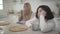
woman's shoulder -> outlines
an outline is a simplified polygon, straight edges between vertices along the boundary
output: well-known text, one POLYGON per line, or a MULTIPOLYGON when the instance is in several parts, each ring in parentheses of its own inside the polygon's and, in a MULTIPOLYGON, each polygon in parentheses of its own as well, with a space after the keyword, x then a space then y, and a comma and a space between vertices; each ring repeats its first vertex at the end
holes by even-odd
POLYGON ((48 21, 48 25, 53 26, 55 29, 55 24, 56 26, 54 19, 52 19, 48 21))
POLYGON ((54 18, 50 20, 48 20, 48 23, 54 23, 55 22, 54 19, 54 18))

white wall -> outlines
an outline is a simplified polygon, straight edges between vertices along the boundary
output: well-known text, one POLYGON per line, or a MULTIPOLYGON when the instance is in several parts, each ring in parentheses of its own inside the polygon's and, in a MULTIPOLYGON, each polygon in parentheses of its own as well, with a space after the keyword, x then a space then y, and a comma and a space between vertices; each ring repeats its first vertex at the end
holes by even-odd
POLYGON ((48 5, 51 9, 53 11, 57 14, 58 14, 58 10, 59 11, 57 7, 56 6, 56 2, 51 0, 52 1, 44 1, 46 2, 41 1, 37 0, 39 1, 32 1, 30 2, 33 8, 31 9, 35 12, 38 6, 41 5, 48 5))
MULTIPOLYGON (((56 1, 59 1, 60 4, 60 1, 58 0, 45 0, 47 1, 43 0, 28 0, 23 3, 28 2, 31 4, 32 10, 34 12, 36 12, 37 7, 40 5, 48 5, 51 9, 53 11, 57 14, 58 14, 58 10, 59 11, 57 7, 56 6, 56 1)), ((23 4, 18 3, 14 3, 13 0, 4 0, 4 10, 0 10, 0 15, 6 16, 7 14, 8 9, 13 9, 18 11, 22 9, 23 9, 23 4)))
MULTIPOLYGON (((57 14, 58 14, 58 10, 59 11, 57 6, 56 8, 56 0, 55 1, 53 0, 46 1, 38 0, 28 0, 24 2, 29 2, 31 5, 33 13, 34 12, 36 12, 37 7, 40 5, 48 5, 51 9, 53 11, 57 14)), ((14 8, 15 10, 19 10, 23 9, 23 4, 19 4, 17 2, 15 6, 14 4, 14 8)))

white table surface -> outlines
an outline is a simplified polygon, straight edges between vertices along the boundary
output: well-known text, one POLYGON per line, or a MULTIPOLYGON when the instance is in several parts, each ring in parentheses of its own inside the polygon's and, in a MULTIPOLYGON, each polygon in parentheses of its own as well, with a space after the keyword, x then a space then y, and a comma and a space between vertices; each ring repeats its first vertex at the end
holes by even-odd
POLYGON ((59 33, 54 31, 46 33, 42 33, 41 31, 36 31, 28 30, 20 32, 13 32, 9 31, 9 27, 17 25, 19 25, 15 23, 18 21, 18 16, 14 15, 10 15, 8 18, 8 21, 12 24, 4 26, 3 26, 5 34, 57 34, 59 33))
POLYGON ((11 24, 4 27, 5 31, 4 29, 5 33, 6 34, 57 34, 59 33, 54 31, 46 33, 42 33, 41 31, 32 31, 31 29, 25 30, 27 31, 17 32, 13 32, 9 31, 9 27, 17 25, 20 25, 18 24, 11 24))

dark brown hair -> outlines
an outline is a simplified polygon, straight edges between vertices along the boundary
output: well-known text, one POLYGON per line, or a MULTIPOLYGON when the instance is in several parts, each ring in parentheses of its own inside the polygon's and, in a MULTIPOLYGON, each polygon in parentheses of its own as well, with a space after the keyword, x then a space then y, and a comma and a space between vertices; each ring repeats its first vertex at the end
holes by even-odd
POLYGON ((45 17, 45 19, 49 20, 54 18, 53 12, 52 14, 50 7, 49 9, 49 7, 45 5, 42 5, 38 7, 37 10, 36 14, 36 18, 38 18, 38 9, 41 8, 47 13, 45 17))

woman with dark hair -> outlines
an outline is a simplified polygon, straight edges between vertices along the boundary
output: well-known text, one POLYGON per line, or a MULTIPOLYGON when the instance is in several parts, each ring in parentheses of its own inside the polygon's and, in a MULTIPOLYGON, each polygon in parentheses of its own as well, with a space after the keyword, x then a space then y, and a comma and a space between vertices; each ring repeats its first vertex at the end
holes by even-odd
POLYGON ((38 16, 38 12, 40 15, 40 12, 44 11, 45 13, 45 19, 49 20, 54 18, 54 16, 51 11, 49 7, 45 5, 42 5, 38 7, 37 10, 36 14, 36 18, 40 18, 38 16))
MULTIPOLYGON (((51 11, 51 10, 48 6, 44 5, 42 5, 38 7, 37 10, 36 14, 36 18, 33 19, 25 23, 31 22, 30 23, 30 27, 31 25, 34 26, 32 24, 36 22, 40 24, 37 25, 39 25, 39 29, 43 32, 46 32, 54 30, 55 27, 54 16, 51 11)), ((28 25, 27 27, 29 27, 28 25)))

